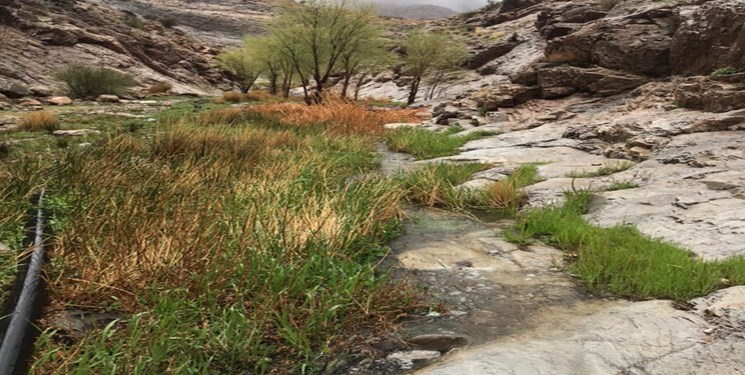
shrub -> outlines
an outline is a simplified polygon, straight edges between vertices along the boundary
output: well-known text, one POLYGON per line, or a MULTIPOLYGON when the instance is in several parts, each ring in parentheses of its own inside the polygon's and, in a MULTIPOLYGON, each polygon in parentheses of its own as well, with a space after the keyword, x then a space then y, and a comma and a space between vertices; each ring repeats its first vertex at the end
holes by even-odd
POLYGON ((730 75, 738 73, 738 70, 732 67, 722 67, 724 68, 719 68, 714 70, 711 74, 713 76, 721 76, 730 75))
POLYGON ((105 68, 94 68, 76 65, 72 65, 58 72, 54 77, 64 83, 67 87, 69 96, 76 98, 90 98, 105 94, 120 95, 128 88, 135 85, 136 81, 129 75, 105 68))
POLYGON ((141 19, 135 14, 129 12, 125 12, 124 16, 122 18, 122 22, 126 24, 128 26, 137 29, 141 29, 145 26, 144 25, 141 19))
POLYGON ((20 127, 22 130, 35 131, 40 131, 42 130, 50 132, 59 129, 59 119, 54 113, 47 111, 40 111, 27 114, 20 122, 20 127))
POLYGON ((238 103, 242 102, 243 100, 243 96, 241 93, 235 92, 227 92, 223 94, 222 99, 223 102, 238 103))
POLYGON ((168 92, 173 88, 172 84, 171 84, 167 82, 162 82, 151 85, 148 89, 148 93, 153 94, 167 93, 168 92))

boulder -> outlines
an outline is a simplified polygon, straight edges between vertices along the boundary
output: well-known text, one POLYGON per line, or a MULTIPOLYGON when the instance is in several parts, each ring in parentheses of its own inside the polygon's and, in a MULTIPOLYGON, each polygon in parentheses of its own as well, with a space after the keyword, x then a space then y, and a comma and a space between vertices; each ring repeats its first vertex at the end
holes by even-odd
POLYGON ((634 14, 623 16, 609 17, 587 24, 578 30, 568 35, 550 40, 545 51, 547 61, 554 63, 571 63, 575 65, 594 64, 607 68, 656 77, 669 75, 670 71, 670 51, 675 21, 672 7, 668 5, 659 5, 634 14))
POLYGON ((0 93, 10 98, 19 98, 30 95, 32 93, 27 86, 14 82, 4 82, 0 80, 0 93))
POLYGON ((114 95, 110 95, 102 94, 103 95, 99 95, 96 99, 97 102, 108 103, 118 103, 120 102, 120 98, 118 96, 114 95))
POLYGON ((674 35, 670 53, 670 59, 673 73, 682 75, 701 74, 709 74, 716 69, 727 67, 738 69, 745 69, 745 13, 745 2, 738 0, 714 0, 705 3, 686 17, 685 13, 681 18, 681 23, 674 35))
POLYGON ((480 105, 479 107, 486 111, 493 111, 503 107, 513 107, 526 102, 529 100, 540 97, 540 88, 532 86, 528 86, 516 84, 504 84, 499 86, 496 90, 484 92, 479 99, 480 105))
POLYGON ((39 100, 28 98, 24 98, 26 99, 22 99, 18 104, 21 106, 29 107, 42 106, 42 104, 39 100))
POLYGON ((737 75, 718 77, 689 77, 680 79, 676 81, 677 84, 674 93, 675 103, 682 107, 710 112, 725 112, 745 108, 745 72, 737 75))
POLYGON ((68 105, 72 104, 73 100, 68 97, 64 96, 55 96, 57 97, 52 97, 47 99, 46 101, 48 104, 60 106, 68 105))

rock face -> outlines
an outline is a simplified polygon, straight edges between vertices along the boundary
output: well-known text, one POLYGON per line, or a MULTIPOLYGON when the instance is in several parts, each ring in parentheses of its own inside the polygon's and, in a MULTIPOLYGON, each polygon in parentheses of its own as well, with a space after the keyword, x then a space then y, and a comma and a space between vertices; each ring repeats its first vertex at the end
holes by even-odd
POLYGON ((709 74, 716 69, 728 67, 739 69, 745 69, 745 25, 745 3, 737 0, 715 0, 704 3, 691 13, 681 13, 682 22, 673 38, 670 57, 672 70, 674 74, 709 74))
POLYGON ((675 102, 682 107, 712 112, 724 112, 742 108, 745 108, 745 73, 740 73, 729 76, 713 77, 692 77, 679 79, 675 92, 675 102))
POLYGON ((3 52, 3 57, 0 61, 0 93, 10 97, 20 97, 32 94, 43 96, 63 90, 52 77, 55 72, 69 65, 104 66, 132 74, 140 84, 147 85, 158 82, 171 82, 176 93, 190 92, 197 93, 211 92, 215 86, 223 85, 227 88, 229 83, 220 71, 214 67, 212 55, 203 53, 204 48, 196 44, 179 31, 165 28, 158 22, 145 20, 134 15, 110 8, 103 4, 83 1, 42 2, 34 0, 2 0, 0 4, 0 19, 4 26, 0 31, 0 48, 3 52))

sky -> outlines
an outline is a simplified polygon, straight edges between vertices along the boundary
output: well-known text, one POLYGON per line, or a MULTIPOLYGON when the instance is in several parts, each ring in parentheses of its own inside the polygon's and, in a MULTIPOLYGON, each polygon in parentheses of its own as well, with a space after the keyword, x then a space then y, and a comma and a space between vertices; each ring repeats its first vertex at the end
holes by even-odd
POLYGON ((373 2, 382 4, 397 5, 406 6, 404 5, 425 4, 431 4, 446 7, 456 11, 462 12, 477 9, 487 4, 487 0, 372 0, 373 2))

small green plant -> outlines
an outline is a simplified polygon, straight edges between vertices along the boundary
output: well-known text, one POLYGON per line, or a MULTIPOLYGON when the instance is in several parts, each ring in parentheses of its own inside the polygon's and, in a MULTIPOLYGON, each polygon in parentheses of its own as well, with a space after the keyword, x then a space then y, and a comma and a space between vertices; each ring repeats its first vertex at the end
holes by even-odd
POLYGON ((619 172, 624 171, 634 166, 636 164, 632 162, 617 162, 619 163, 607 164, 595 171, 583 171, 585 172, 574 171, 567 173, 566 177, 577 178, 588 178, 595 177, 608 176, 619 172))
POLYGON ((728 75, 737 74, 738 70, 732 67, 723 67, 721 68, 716 69, 710 74, 713 76, 724 76, 728 75))
POLYGON ((141 29, 145 26, 144 25, 143 21, 135 14, 130 12, 125 12, 123 16, 122 17, 122 22, 128 26, 137 29, 141 29))
POLYGON ((409 203, 434 207, 443 207, 453 209, 465 209, 473 200, 473 194, 466 189, 457 189, 456 186, 467 182, 473 174, 483 170, 486 166, 480 163, 466 163, 462 164, 448 163, 435 163, 426 165, 415 171, 400 175, 395 178, 406 192, 405 198, 409 203))
POLYGON ((70 96, 76 98, 90 98, 105 94, 119 95, 123 93, 130 87, 136 84, 135 80, 129 75, 105 68, 95 68, 77 65, 72 65, 56 73, 55 78, 66 85, 70 96))
POLYGON ((610 186, 605 190, 610 191, 612 191, 630 189, 637 188, 638 186, 637 184, 631 181, 613 181, 610 186))
POLYGON ((12 147, 10 143, 11 142, 4 141, 0 141, 0 159, 7 157, 12 151, 12 147))

